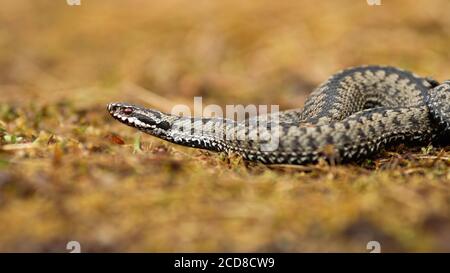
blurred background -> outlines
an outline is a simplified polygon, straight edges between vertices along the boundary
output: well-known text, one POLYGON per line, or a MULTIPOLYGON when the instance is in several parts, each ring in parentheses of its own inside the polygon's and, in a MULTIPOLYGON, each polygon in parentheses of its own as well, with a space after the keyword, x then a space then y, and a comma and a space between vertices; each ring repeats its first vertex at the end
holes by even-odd
MULTIPOLYGON (((420 1, 382 1, 380 6, 370 6, 366 0, 350 1, 284 1, 280 3, 269 1, 198 1, 194 2, 171 0, 157 3, 137 0, 123 1, 80 0, 81 6, 69 6, 66 1, 20 1, 2 1, 0 16, 2 27, 0 34, 1 53, 0 58, 2 68, 0 82, 4 92, 21 92, 20 99, 52 99, 51 91, 67 98, 82 89, 90 88, 97 93, 102 89, 119 89, 122 83, 132 83, 175 101, 184 98, 191 101, 193 96, 203 96, 205 100, 223 103, 278 103, 283 107, 298 107, 309 92, 333 73, 345 67, 366 64, 388 64, 412 70, 419 74, 433 76, 441 80, 450 74, 448 49, 450 21, 446 13, 450 4, 446 0, 420 1)), ((123 89, 114 97, 128 99, 123 89)), ((112 99, 109 95, 105 102, 112 99)), ((101 97, 108 95, 95 94, 101 97)))
POLYGON ((448 160, 437 166, 395 156, 372 167, 378 170, 381 164, 388 171, 374 171, 356 166, 304 169, 275 170, 260 166, 249 168, 203 152, 187 150, 144 136, 111 120, 105 110, 106 103, 123 100, 168 111, 176 103, 192 104, 194 96, 202 96, 205 104, 279 104, 281 109, 301 107, 308 93, 332 74, 347 67, 368 64, 383 64, 397 66, 441 81, 450 78, 450 2, 446 0, 391 1, 381 0, 381 5, 369 5, 366 0, 282 1, 198 1, 177 0, 155 1, 81 0, 79 6, 69 6, 66 0, 2 0, 0 6, 0 166, 0 251, 50 251, 65 252, 65 242, 78 239, 85 251, 365 251, 365 241, 381 239, 386 251, 450 251, 449 188, 448 160))

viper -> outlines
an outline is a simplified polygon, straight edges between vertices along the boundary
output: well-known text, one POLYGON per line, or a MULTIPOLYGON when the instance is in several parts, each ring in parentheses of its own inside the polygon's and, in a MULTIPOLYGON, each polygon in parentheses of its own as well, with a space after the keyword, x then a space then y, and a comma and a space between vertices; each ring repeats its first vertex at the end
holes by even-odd
POLYGON ((328 161, 339 162, 347 162, 366 158, 375 154, 385 147, 403 143, 422 145, 434 140, 448 137, 450 130, 450 80, 440 83, 431 78, 419 76, 411 72, 394 67, 372 65, 348 68, 333 75, 313 91, 307 99, 303 108, 294 109, 253 117, 240 121, 217 117, 208 118, 179 116, 127 103, 110 103, 107 108, 111 116, 121 122, 151 135, 176 144, 218 152, 235 153, 247 160, 261 162, 265 164, 301 164, 316 163, 322 158, 328 161))

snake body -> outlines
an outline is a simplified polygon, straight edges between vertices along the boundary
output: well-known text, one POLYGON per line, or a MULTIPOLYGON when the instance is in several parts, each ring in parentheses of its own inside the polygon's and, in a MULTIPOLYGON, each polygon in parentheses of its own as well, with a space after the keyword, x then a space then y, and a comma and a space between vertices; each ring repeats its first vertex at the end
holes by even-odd
POLYGON ((112 103, 108 105, 108 110, 112 117, 125 124, 157 137, 180 145, 220 152, 230 152, 235 153, 250 161, 256 161, 268 164, 304 164, 317 162, 320 158, 335 162, 346 162, 368 157, 383 148, 400 142, 417 144, 424 143, 447 136, 450 130, 450 81, 446 81, 441 84, 430 78, 425 78, 395 67, 383 66, 362 66, 347 69, 336 73, 314 90, 306 101, 303 109, 294 109, 258 116, 241 121, 217 117, 213 118, 189 117, 174 115, 125 103, 112 103))

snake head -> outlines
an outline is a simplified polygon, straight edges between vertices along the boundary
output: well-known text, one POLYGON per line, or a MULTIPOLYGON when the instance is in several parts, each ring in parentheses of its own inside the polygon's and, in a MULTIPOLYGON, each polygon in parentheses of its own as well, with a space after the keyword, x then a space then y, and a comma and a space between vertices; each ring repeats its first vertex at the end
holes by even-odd
POLYGON ((170 115, 168 115, 158 111, 149 109, 135 105, 126 103, 110 103, 107 107, 108 111, 113 118, 127 125, 157 136, 160 136, 168 133, 172 126, 170 120, 170 115))

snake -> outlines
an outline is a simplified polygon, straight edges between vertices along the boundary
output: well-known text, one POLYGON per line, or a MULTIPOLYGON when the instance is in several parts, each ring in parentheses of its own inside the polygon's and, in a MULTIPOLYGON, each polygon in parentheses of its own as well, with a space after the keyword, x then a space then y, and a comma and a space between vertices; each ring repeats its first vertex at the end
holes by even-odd
POLYGON ((378 154, 381 150, 401 144, 412 145, 427 145, 437 139, 448 139, 450 130, 450 79, 440 83, 432 78, 419 76, 409 71, 392 66, 374 65, 365 65, 342 70, 334 74, 312 91, 304 103, 305 107, 257 115, 239 121, 232 118, 186 116, 174 113, 167 113, 129 103, 111 103, 107 105, 108 112, 116 120, 153 136, 179 145, 222 153, 236 154, 245 160, 269 164, 290 164, 297 165, 317 163, 323 159, 328 162, 341 163, 363 160, 378 154))

